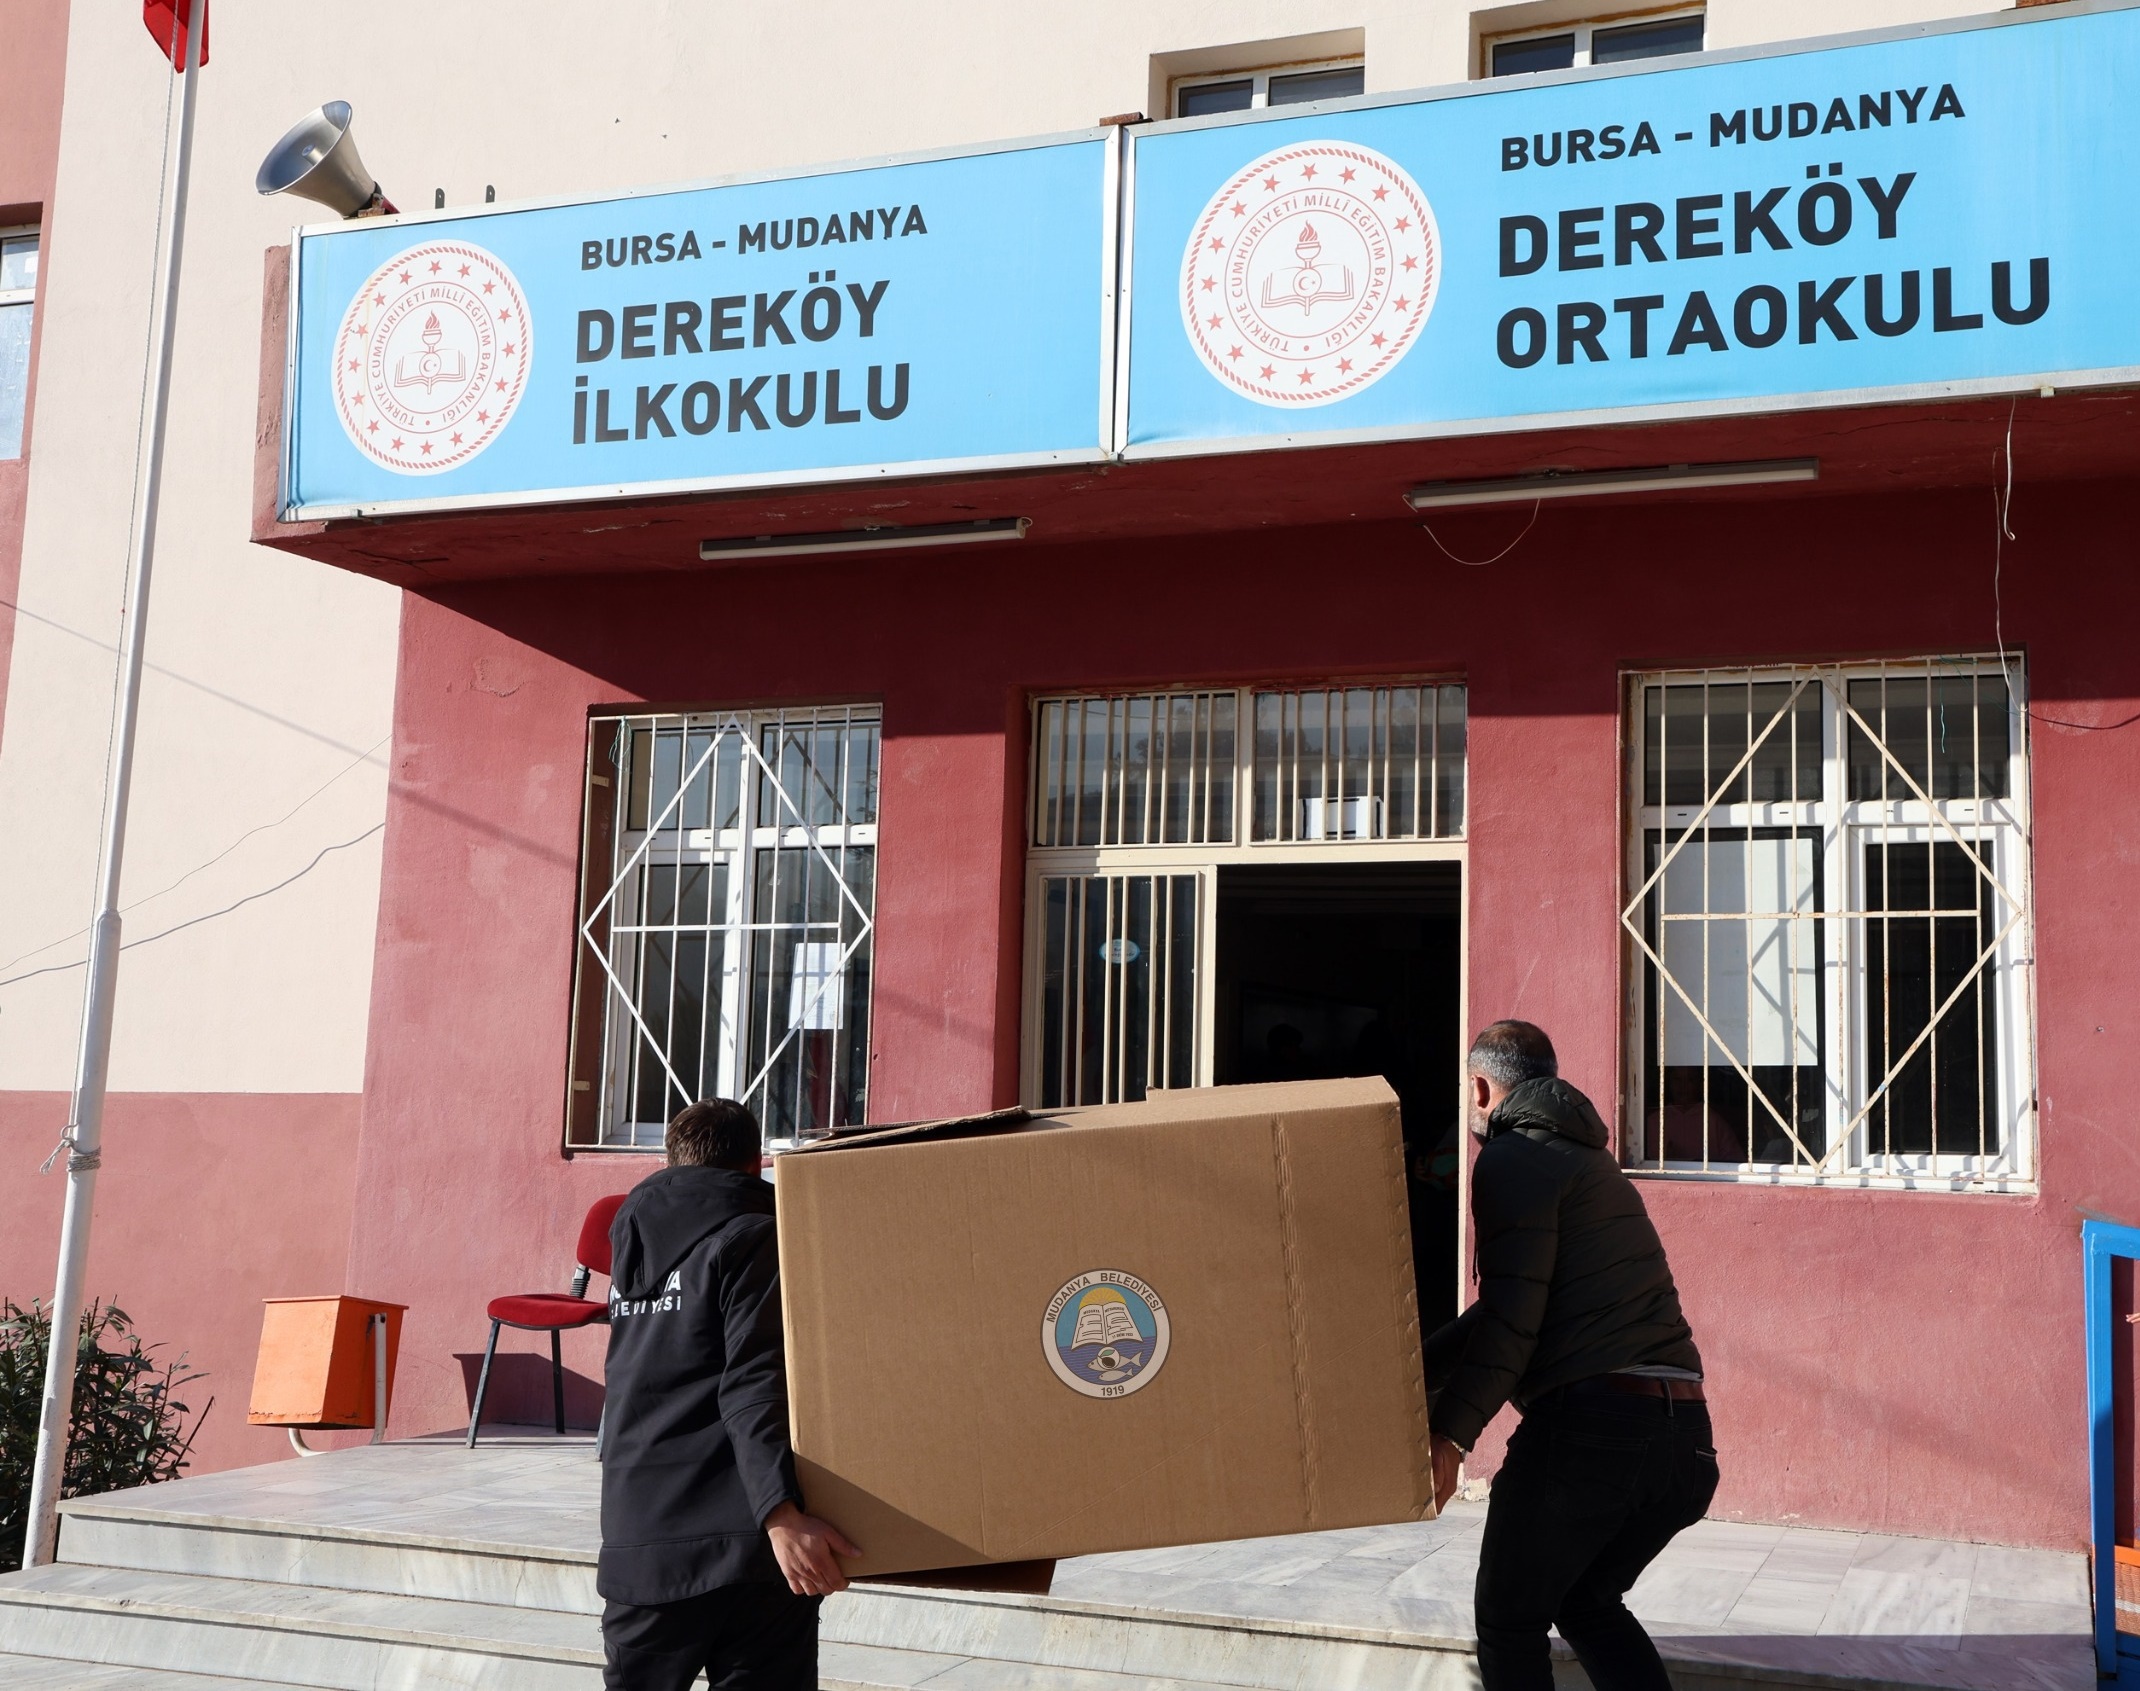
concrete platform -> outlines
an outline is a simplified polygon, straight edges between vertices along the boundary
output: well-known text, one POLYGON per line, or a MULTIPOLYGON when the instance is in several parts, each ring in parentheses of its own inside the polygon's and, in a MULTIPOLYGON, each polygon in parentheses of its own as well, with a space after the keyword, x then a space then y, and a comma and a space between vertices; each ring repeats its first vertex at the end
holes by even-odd
MULTIPOLYGON (((219 1474, 67 1505, 58 1567, 0 1578, 0 1690, 227 1691, 231 1687, 597 1687, 600 1675, 593 1571, 598 1471, 586 1440, 503 1436, 470 1453, 453 1440, 409 1442, 219 1474)), ((822 1671, 826 1687, 948 1691, 1441 1691, 1476 1685, 1469 1596, 1484 1505, 1460 1503, 1440 1522, 1090 1557, 1063 1563, 1049 1598, 859 1588, 826 1606, 822 1671)), ((2093 1691, 2085 1560, 2080 1555, 1709 1521, 1682 1535, 1632 1595, 1684 1691, 1730 1687, 1935 1688, 1939 1691, 2093 1691)), ((1587 1683, 1573 1662, 1562 1663, 1565 1685, 1587 1683)))

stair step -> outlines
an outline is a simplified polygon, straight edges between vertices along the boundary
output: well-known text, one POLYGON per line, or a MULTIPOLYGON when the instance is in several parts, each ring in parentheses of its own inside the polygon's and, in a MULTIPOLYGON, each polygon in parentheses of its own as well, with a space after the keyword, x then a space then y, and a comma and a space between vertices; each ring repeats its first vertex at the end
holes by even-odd
POLYGON ((180 1672, 164 1668, 94 1665, 75 1660, 0 1654, 0 1691, 262 1691, 262 1682, 180 1672))
POLYGON ((184 1512, 96 1500, 69 1503, 59 1542, 60 1559, 66 1563, 422 1597, 598 1615, 602 1605, 596 1591, 593 1553, 368 1528, 350 1529, 296 1522, 184 1512))
POLYGON ((599 1685, 602 1655, 598 1627, 591 1617, 524 1607, 137 1570, 58 1564, 0 1578, 0 1650, 121 1667, 166 1668, 174 1662, 205 1675, 335 1691, 375 1691, 409 1685, 476 1691, 590 1691, 599 1685))
POLYGON ((1018 1662, 972 1659, 860 1645, 827 1643, 820 1646, 819 1691, 911 1691, 925 1686, 927 1691, 1234 1691, 1212 1682, 1036 1665, 1018 1662))
POLYGON ((1040 1684, 1036 1676, 1056 1673, 1109 1675, 1124 1685, 1272 1688, 1344 1686, 1351 1691, 1457 1691, 1477 1684, 1470 1643, 1299 1622, 1156 1611, 1048 1597, 857 1587, 827 1603, 821 1627, 824 1643, 971 1664, 930 1691, 948 1691, 971 1678, 974 1686, 1040 1684))

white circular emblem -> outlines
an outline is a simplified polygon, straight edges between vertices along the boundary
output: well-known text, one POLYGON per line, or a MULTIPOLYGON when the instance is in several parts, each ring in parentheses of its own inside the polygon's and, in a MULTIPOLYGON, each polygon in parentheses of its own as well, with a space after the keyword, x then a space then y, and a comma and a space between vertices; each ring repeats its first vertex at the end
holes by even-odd
POLYGON ((373 461, 399 474, 433 474, 466 463, 499 436, 525 391, 532 360, 532 330, 523 293, 509 269, 491 253, 465 242, 439 241, 411 247, 380 267, 351 301, 335 343, 337 413, 354 444, 373 461))
POLYGON ((1061 1287, 1048 1302, 1041 1329, 1042 1349, 1055 1376, 1084 1396, 1105 1399, 1124 1397, 1139 1390, 1158 1373, 1169 1352, 1171 1333, 1168 1313, 1158 1294, 1136 1276, 1103 1268, 1078 1275, 1061 1287))
POLYGON ((1201 360, 1220 380, 1259 403, 1286 408, 1322 405, 1357 394, 1392 369, 1414 343, 1433 306, 1439 279, 1439 236, 1431 208, 1411 176, 1385 155, 1354 143, 1309 140, 1268 153, 1238 173, 1206 205, 1184 254, 1181 283, 1184 324, 1201 360))

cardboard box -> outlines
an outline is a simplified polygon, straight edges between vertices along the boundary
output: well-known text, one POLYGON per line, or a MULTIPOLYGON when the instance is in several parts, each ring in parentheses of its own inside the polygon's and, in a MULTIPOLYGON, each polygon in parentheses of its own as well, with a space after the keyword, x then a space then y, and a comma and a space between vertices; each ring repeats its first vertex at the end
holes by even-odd
POLYGON ((775 1168, 794 1442, 806 1501, 864 1548, 849 1572, 870 1575, 1423 1519, 1432 1515, 1427 1426, 1397 1098, 1380 1079, 1170 1091, 1134 1105, 984 1117, 845 1136, 782 1155, 775 1168))
POLYGON ((387 1398, 390 1407, 404 1305, 347 1296, 267 1299, 247 1424, 289 1426, 304 1429, 353 1429, 373 1426, 376 1365, 369 1337, 370 1317, 384 1313, 387 1323, 387 1398))

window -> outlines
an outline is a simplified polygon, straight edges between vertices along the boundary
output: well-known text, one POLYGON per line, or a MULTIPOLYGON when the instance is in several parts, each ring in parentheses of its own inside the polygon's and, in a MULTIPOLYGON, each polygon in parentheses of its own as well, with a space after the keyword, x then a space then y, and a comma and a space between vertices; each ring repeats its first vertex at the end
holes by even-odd
POLYGON ((1173 117, 1191 117, 1356 96, 1364 92, 1364 64, 1357 60, 1341 60, 1276 69, 1181 78, 1174 83, 1173 117))
POLYGON ((1625 1161, 1642 1170, 1751 1179, 1980 1187, 2025 1183, 2033 1170, 2024 718, 2010 691, 2020 671, 1997 660, 1946 659, 1831 668, 1674 674, 1640 679, 1633 704, 1634 833, 1623 922, 1636 962, 1625 1161))
POLYGON ((1043 1107, 1135 1100, 1154 1088, 1209 1084, 1203 993, 1216 865, 1264 859, 1281 847, 1294 855, 1385 855, 1408 841, 1408 857, 1463 836, 1467 690, 1450 683, 1412 682, 1318 688, 1181 690, 1035 700, 1029 870, 1027 1095, 1043 1107))
POLYGON ((0 229, 0 460, 21 457, 27 400, 34 303, 39 254, 39 234, 35 228, 0 229))
POLYGON ((1700 11, 1613 25, 1573 24, 1549 30, 1501 37, 1488 43, 1489 75, 1500 76, 1560 70, 1702 51, 1706 16, 1700 11))
POLYGON ((757 1113, 769 1138, 809 1137, 865 1119, 880 733, 874 708, 596 717, 591 730, 567 1140, 572 1147, 658 1147, 667 1121, 685 1104, 714 1096, 738 1097, 757 1113))
POLYGON ((1257 840, 1392 839, 1459 836, 1463 830, 1465 794, 1466 702, 1463 686, 1432 685, 1260 693, 1255 696, 1252 832, 1257 840))

